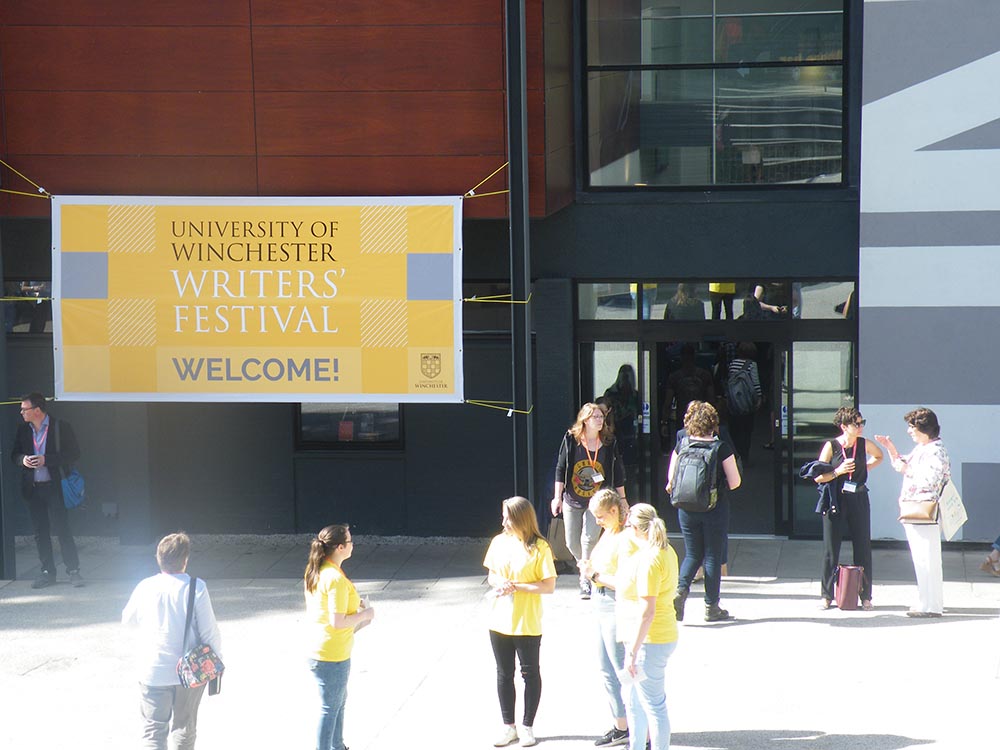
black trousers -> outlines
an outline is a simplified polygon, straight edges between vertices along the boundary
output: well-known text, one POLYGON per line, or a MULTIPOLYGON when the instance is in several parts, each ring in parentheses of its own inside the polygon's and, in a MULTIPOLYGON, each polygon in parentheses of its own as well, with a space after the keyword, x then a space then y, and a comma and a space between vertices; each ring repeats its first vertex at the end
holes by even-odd
POLYGON ((522 678, 525 686, 524 701, 523 726, 532 727, 540 700, 542 683, 540 673, 539 657, 541 636, 515 636, 503 634, 490 630, 490 638, 497 666, 497 688, 503 723, 509 725, 514 724, 515 698, 514 674, 515 670, 515 654, 520 665, 522 678))
POLYGON ((870 505, 867 491, 855 493, 840 493, 840 511, 835 515, 827 514, 822 517, 824 552, 821 589, 823 598, 834 599, 834 586, 837 574, 841 544, 845 529, 850 532, 853 549, 853 564, 864 567, 864 572, 860 592, 861 601, 871 600, 873 579, 870 522, 870 505))
POLYGON ((65 507, 59 483, 54 481, 34 485, 32 495, 26 500, 34 528, 37 549, 42 569, 52 576, 56 574, 56 569, 51 536, 54 531, 58 539, 63 560, 67 571, 77 571, 79 567, 78 552, 69 525, 67 511, 65 507))

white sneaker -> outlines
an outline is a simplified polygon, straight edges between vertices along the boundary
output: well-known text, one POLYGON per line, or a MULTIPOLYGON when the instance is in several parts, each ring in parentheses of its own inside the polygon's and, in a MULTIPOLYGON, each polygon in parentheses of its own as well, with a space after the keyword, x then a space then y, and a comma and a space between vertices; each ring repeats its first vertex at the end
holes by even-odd
POLYGON ((513 725, 504 725, 502 733, 494 743, 494 747, 504 747, 517 742, 519 738, 516 730, 513 725))
POLYGON ((534 736, 532 727, 522 726, 520 744, 524 747, 529 747, 537 745, 538 742, 534 736))

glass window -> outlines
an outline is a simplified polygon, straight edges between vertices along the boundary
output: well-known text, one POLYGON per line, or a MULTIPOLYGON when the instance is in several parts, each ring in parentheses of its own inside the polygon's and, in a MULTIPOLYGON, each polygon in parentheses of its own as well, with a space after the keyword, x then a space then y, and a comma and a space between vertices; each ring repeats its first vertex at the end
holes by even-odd
POLYGON ((300 405, 299 432, 299 446, 309 448, 351 447, 359 446, 401 447, 400 410, 398 403, 304 403, 300 405))
POLYGON ((703 0, 645 0, 639 7, 590 0, 587 5, 587 122, 590 186, 595 187, 649 187, 816 183, 841 182, 843 169, 843 10, 838 0, 736 0, 714 3, 703 0))
POLYGON ((673 283, 656 284, 653 289, 647 291, 645 295, 650 297, 650 314, 643 317, 656 320, 687 321, 705 320, 709 318, 712 310, 710 302, 709 287, 708 282, 681 282, 673 283))
POLYGON ((4 304, 5 332, 10 333, 52 333, 51 285, 49 281, 36 281, 4 281, 4 304))
POLYGON ((794 295, 800 306, 800 313, 795 316, 805 319, 854 319, 856 315, 856 295, 854 282, 829 281, 825 282, 805 282, 793 284, 794 295))
POLYGON ((637 284, 621 283, 600 283, 596 284, 582 283, 578 286, 579 318, 583 320, 593 320, 636 319, 637 301, 637 284))

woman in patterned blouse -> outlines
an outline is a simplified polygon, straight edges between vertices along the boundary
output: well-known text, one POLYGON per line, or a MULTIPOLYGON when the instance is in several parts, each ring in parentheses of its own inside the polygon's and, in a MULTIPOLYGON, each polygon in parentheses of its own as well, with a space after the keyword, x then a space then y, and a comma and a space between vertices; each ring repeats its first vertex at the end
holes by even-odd
MULTIPOLYGON (((901 455, 889 437, 877 435, 875 439, 886 448, 892 461, 892 468, 904 475, 899 502, 938 500, 951 477, 950 460, 940 438, 940 427, 935 412, 926 408, 918 408, 906 414, 904 418, 908 425, 907 431, 916 445, 908 455, 901 455)), ((943 610, 943 577, 940 528, 938 524, 919 524, 903 522, 911 553, 918 585, 918 605, 907 612, 910 617, 941 617, 943 610)))

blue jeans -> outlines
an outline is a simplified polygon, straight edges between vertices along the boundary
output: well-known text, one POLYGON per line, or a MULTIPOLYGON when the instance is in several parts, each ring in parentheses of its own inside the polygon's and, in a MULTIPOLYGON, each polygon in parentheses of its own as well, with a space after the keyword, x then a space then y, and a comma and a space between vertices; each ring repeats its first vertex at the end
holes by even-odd
POLYGON ((606 590, 599 587, 591 597, 598 623, 599 637, 599 666, 614 719, 621 719, 627 715, 622 697, 622 688, 618 674, 624 667, 625 645, 617 640, 614 592, 609 595, 600 592, 606 590))
POLYGON ((637 668, 641 668, 642 679, 638 679, 623 689, 630 731, 629 750, 644 750, 648 734, 651 744, 651 750, 670 750, 670 726, 667 709, 664 682, 665 669, 668 659, 678 645, 673 642, 664 644, 643 644, 637 656, 637 668))
POLYGON ((1000 552, 1000 537, 998 537, 996 541, 992 544, 992 548, 1000 552))
POLYGON ((311 670, 315 676, 319 685, 321 700, 321 715, 317 732, 317 750, 346 750, 343 738, 344 713, 347 695, 347 685, 350 672, 350 659, 340 662, 331 662, 311 660, 311 670))
POLYGON ((720 596, 721 574, 721 565, 723 561, 729 522, 729 505, 727 499, 722 499, 713 511, 702 513, 693 513, 678 509, 678 517, 685 545, 685 556, 680 569, 678 585, 678 592, 688 590, 699 566, 704 566, 705 603, 709 605, 718 604, 720 596))

